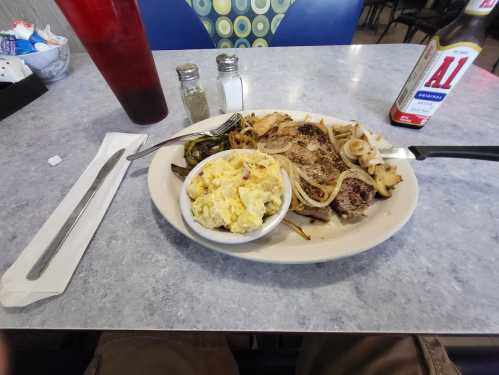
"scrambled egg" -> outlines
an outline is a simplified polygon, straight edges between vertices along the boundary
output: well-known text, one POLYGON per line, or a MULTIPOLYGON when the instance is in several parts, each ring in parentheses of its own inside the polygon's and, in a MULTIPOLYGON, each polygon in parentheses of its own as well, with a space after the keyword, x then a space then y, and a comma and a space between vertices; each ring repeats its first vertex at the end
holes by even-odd
POLYGON ((192 212, 195 220, 207 228, 216 228, 223 227, 235 233, 243 233, 255 230, 262 225, 264 216, 271 215, 278 211, 282 204, 281 197, 283 189, 283 185, 280 167, 277 161, 270 156, 260 152, 256 151, 251 153, 235 153, 226 158, 219 158, 207 163, 202 170, 192 181, 188 187, 188 194, 192 200, 192 212))

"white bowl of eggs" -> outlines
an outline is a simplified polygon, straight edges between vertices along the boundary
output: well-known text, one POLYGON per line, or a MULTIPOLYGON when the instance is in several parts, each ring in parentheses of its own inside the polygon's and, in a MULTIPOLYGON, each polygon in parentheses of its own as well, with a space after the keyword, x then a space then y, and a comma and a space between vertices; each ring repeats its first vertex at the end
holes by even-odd
POLYGON ((183 218, 190 228, 199 235, 211 241, 227 244, 239 244, 249 242, 265 236, 278 226, 285 216, 291 203, 292 189, 287 173, 281 169, 279 163, 272 157, 256 150, 239 149, 224 151, 211 156, 197 164, 190 172, 185 179, 180 194, 180 207, 183 218))

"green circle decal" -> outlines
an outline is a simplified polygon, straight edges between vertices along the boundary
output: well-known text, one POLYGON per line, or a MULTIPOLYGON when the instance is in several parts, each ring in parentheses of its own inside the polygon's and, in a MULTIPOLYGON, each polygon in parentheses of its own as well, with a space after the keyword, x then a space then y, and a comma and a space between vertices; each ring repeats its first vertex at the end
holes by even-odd
POLYGON ((192 6, 196 13, 201 16, 206 16, 210 13, 212 5, 211 0, 192 0, 192 6))
POLYGON ((247 39, 237 39, 235 43, 235 48, 250 48, 251 46, 251 45, 247 39))
POLYGON ((233 9, 236 14, 241 15, 246 15, 250 9, 250 0, 233 0, 233 9))
POLYGON ((251 0, 251 6, 253 10, 256 14, 264 14, 269 10, 270 6, 270 0, 251 0))
POLYGON ((216 31, 218 35, 222 38, 230 38, 233 32, 233 26, 231 21, 228 17, 222 16, 216 20, 216 31))
POLYGON ((231 0, 213 0, 213 7, 215 10, 219 15, 226 15, 230 13, 231 9, 231 0))
POLYGON ((255 17, 252 24, 252 28, 253 34, 257 37, 263 37, 268 34, 270 27, 269 21, 267 17, 263 15, 260 15, 255 17))
POLYGON ((273 17, 271 24, 271 31, 274 35, 280 23, 284 17, 284 14, 279 14, 273 17))
POLYGON ((285 13, 288 9, 290 5, 290 0, 271 0, 271 6, 275 13, 285 13))
POLYGON ((220 39, 217 45, 217 48, 233 48, 233 46, 232 42, 228 39, 220 39))
POLYGON ((208 18, 204 18, 204 16, 201 20, 205 28, 211 37, 212 36, 214 35, 214 27, 212 21, 208 18))
POLYGON ((252 45, 254 47, 268 47, 268 44, 266 40, 262 38, 259 38, 255 39, 252 45))
POLYGON ((249 35, 250 35, 252 27, 251 23, 248 17, 244 16, 238 16, 234 21, 234 33, 240 38, 245 38, 249 35))

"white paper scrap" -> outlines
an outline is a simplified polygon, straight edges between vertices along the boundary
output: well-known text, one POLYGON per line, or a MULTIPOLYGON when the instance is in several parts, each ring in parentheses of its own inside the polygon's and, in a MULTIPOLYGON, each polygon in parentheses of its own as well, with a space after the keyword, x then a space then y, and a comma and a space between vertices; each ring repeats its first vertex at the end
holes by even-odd
POLYGON ((48 164, 51 166, 56 166, 62 162, 62 158, 58 155, 56 155, 48 159, 48 164))

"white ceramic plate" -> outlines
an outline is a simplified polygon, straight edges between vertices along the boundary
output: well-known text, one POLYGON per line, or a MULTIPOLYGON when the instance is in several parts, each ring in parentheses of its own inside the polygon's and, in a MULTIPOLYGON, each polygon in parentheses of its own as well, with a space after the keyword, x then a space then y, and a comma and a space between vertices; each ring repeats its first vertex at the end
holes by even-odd
MULTIPOLYGON (((159 149, 152 161, 149 169, 148 180, 149 188, 152 199, 158 209, 171 225, 188 237, 210 249, 234 256, 255 261, 286 264, 323 262, 357 254, 377 245, 394 235, 410 218, 417 204, 418 194, 417 180, 409 163, 402 160, 392 161, 398 168, 398 172, 404 180, 396 188, 391 198, 386 200, 378 200, 367 210, 367 217, 358 223, 350 224, 343 224, 335 216, 330 223, 310 223, 310 219, 290 213, 288 217, 302 226, 306 232, 312 236, 312 240, 307 241, 283 224, 266 236, 250 243, 235 245, 224 245, 209 241, 195 234, 182 219, 179 202, 182 181, 171 172, 170 163, 185 165, 182 144, 175 144, 159 149)), ((327 124, 334 123, 350 123, 329 116, 285 110, 252 110, 258 115, 276 111, 289 113, 295 120, 301 120, 308 116, 311 121, 325 120, 327 124)), ((222 115, 205 120, 183 130, 179 134, 215 128, 231 115, 222 115)))

